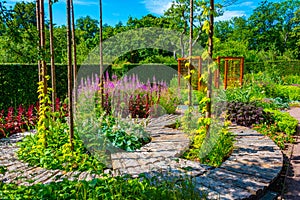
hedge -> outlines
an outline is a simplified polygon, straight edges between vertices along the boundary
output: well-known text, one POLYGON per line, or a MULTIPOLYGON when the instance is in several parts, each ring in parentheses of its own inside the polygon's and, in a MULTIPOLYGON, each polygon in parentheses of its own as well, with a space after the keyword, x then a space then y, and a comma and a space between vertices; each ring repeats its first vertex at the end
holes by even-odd
MULTIPOLYGON (((5 109, 11 106, 16 108, 21 104, 25 106, 38 102, 37 88, 38 84, 38 68, 37 64, 0 64, 0 91, 1 95, 0 102, 0 110, 5 109)), ((65 99, 67 94, 67 65, 60 64, 56 64, 56 74, 57 96, 62 99, 65 99)), ((114 68, 110 66, 107 68, 109 75, 116 74, 120 77, 124 75, 127 72, 135 67, 140 66, 140 64, 125 64, 120 68, 114 68)), ((165 64, 177 70, 177 64, 165 64)), ((91 68, 98 68, 98 65, 91 65, 91 68)), ((48 74, 50 74, 50 68, 48 65, 48 74)), ((49 80, 48 87, 51 87, 51 83, 49 80)), ((160 64, 154 64, 150 66, 157 66, 160 64)))

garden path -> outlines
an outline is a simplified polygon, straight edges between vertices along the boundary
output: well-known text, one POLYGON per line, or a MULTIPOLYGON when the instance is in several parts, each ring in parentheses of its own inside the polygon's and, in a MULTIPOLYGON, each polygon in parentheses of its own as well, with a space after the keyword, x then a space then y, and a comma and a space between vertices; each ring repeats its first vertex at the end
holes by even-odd
MULTIPOLYGON (((269 138, 262 135, 253 130, 243 127, 232 127, 231 131, 235 133, 236 137, 235 148, 229 159, 222 164, 220 168, 214 168, 191 161, 178 158, 189 146, 189 137, 179 130, 173 129, 169 125, 174 124, 179 116, 173 115, 167 115, 152 120, 147 128, 153 138, 151 142, 138 151, 130 153, 127 152, 112 154, 112 163, 113 169, 111 175, 129 174, 135 176, 143 172, 150 177, 157 176, 163 179, 181 179, 184 177, 189 176, 195 184, 196 189, 204 193, 208 193, 208 198, 221 199, 247 199, 258 196, 263 194, 264 190, 271 184, 281 171, 282 167, 283 159, 281 151, 269 138)), ((66 173, 60 170, 48 170, 38 167, 31 167, 26 163, 19 161, 15 155, 17 149, 16 142, 22 139, 25 135, 31 133, 15 134, 11 138, 0 140, 0 166, 4 166, 8 169, 2 176, 0 173, 0 180, 6 183, 14 183, 22 185, 29 185, 40 183, 58 182, 65 178, 72 180, 90 180, 100 176, 84 172, 70 172, 66 173)))
POLYGON ((286 178, 285 185, 287 190, 284 196, 286 199, 293 200, 300 199, 300 108, 294 107, 287 112, 291 113, 289 114, 298 120, 298 129, 296 137, 295 136, 296 142, 292 145, 291 155, 289 156, 290 160, 290 166, 289 164, 288 174, 286 178))

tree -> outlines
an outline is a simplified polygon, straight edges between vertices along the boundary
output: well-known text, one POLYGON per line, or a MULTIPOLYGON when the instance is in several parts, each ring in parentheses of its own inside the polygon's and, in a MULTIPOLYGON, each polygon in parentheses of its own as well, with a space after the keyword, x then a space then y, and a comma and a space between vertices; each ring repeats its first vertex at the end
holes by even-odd
POLYGON ((226 21, 220 21, 215 23, 214 30, 214 53, 215 57, 218 56, 240 56, 247 57, 247 59, 252 59, 252 55, 249 54, 249 41, 251 38, 251 31, 248 30, 248 23, 245 17, 235 17, 231 19, 226 21))
POLYGON ((38 37, 36 17, 36 12, 35 4, 31 3, 17 2, 13 8, 7 9, 4 5, 2 1, 0 9, 1 9, 0 20, 0 29, 1 41, 0 45, 1 53, 0 62, 9 63, 13 62, 16 63, 33 63, 37 61, 37 54, 36 41, 38 41, 38 37))
POLYGON ((89 16, 85 16, 87 17, 80 17, 80 18, 76 20, 76 25, 79 35, 79 37, 86 41, 88 41, 92 40, 96 36, 99 31, 99 26, 98 28, 99 22, 99 21, 95 19, 93 19, 89 16))
MULTIPOLYGON (((170 26, 175 29, 181 32, 180 42, 181 44, 181 56, 184 57, 186 56, 185 51, 186 47, 184 39, 185 36, 188 32, 190 27, 189 23, 190 17, 190 0, 175 0, 172 5, 164 14, 164 15, 168 20, 171 24, 170 26)), ((203 30, 203 26, 205 25, 205 21, 207 21, 207 8, 210 2, 204 1, 195 1, 193 8, 193 21, 192 25, 194 30, 193 33, 195 39, 193 41, 193 47, 198 41, 204 47, 206 43, 207 36, 203 30)), ((222 15, 221 5, 217 4, 217 8, 216 12, 217 16, 222 15)))
POLYGON ((255 9, 249 19, 249 29, 253 31, 253 36, 249 46, 253 49, 266 50, 278 50, 281 54, 293 45, 291 38, 291 35, 295 26, 293 19, 297 10, 299 9, 300 5, 300 1, 286 0, 281 2, 273 2, 263 1, 260 6, 255 9))
POLYGON ((292 20, 294 25, 293 30, 291 34, 291 40, 295 47, 293 50, 292 48, 292 50, 296 56, 297 59, 300 59, 300 8, 298 8, 298 9, 295 13, 294 18, 292 20))

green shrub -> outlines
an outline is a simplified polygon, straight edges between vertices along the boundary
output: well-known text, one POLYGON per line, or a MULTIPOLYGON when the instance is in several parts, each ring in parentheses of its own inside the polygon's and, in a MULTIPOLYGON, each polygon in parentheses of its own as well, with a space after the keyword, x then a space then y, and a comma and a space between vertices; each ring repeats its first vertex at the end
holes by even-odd
POLYGON ((293 135, 296 133, 296 129, 298 124, 298 121, 289 114, 289 113, 276 110, 265 109, 266 112, 270 112, 271 113, 273 118, 275 122, 278 127, 278 131, 283 132, 289 136, 293 135))
POLYGON ((277 85, 277 88, 278 96, 283 96, 283 97, 288 99, 292 101, 300 101, 300 87, 296 86, 287 86, 277 85))
POLYGON ((255 126, 254 129, 263 134, 268 136, 282 149, 284 149, 286 143, 293 143, 294 141, 293 137, 292 137, 296 132, 296 128, 298 123, 299 122, 288 114, 290 113, 274 110, 266 109, 264 110, 270 113, 271 113, 274 121, 274 123, 270 124, 263 123, 255 126))
POLYGON ((284 76, 282 79, 284 84, 286 85, 299 84, 300 84, 300 76, 298 75, 299 76, 295 75, 287 75, 289 76, 284 76))

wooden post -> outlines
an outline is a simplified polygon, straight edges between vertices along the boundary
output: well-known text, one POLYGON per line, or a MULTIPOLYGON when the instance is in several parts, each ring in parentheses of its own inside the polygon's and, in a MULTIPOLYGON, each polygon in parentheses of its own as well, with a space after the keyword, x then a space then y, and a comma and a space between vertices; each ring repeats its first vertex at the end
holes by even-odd
POLYGON ((178 59, 178 88, 180 88, 180 85, 181 81, 180 83, 181 69, 181 59, 178 59))
POLYGON ((100 86, 101 104, 102 108, 104 108, 104 80, 103 59, 103 24, 103 17, 102 4, 102 0, 99 0, 100 8, 99 6, 100 17, 100 21, 99 38, 100 36, 99 42, 100 40, 99 45, 100 63, 100 81, 100 86))
POLYGON ((43 81, 44 89, 44 95, 48 94, 47 93, 47 81, 46 77, 47 73, 47 68, 45 58, 45 30, 44 13, 44 0, 40 0, 39 3, 40 8, 39 11, 39 16, 40 40, 40 48, 42 53, 41 66, 41 81, 43 81))
MULTIPOLYGON (((36 22, 39 37, 38 44, 38 53, 40 56, 41 50, 41 42, 40 35, 41 37, 40 26, 40 0, 36 0, 36 18, 37 24, 36 22)), ((40 82, 42 80, 41 75, 41 61, 42 60, 38 59, 38 81, 40 82)))
POLYGON ((219 55, 217 58, 218 67, 217 71, 217 75, 216 80, 217 78, 216 83, 216 88, 219 88, 220 86, 220 73, 221 59, 219 55))
POLYGON ((199 57, 198 62, 198 91, 201 90, 201 79, 200 81, 201 76, 202 64, 202 59, 203 58, 199 57))
POLYGON ((69 103, 68 101, 69 115, 69 122, 70 140, 71 150, 75 149, 74 148, 73 142, 74 134, 74 129, 73 110, 73 102, 72 85, 73 87, 72 80, 73 80, 72 77, 72 46, 71 27, 71 9, 70 11, 71 5, 71 0, 67 0, 67 47, 68 67, 68 95, 69 103))
POLYGON ((228 61, 229 60, 225 59, 225 64, 224 79, 224 88, 226 91, 227 87, 227 80, 228 76, 227 78, 228 74, 228 61))
POLYGON ((51 61, 50 59, 51 67, 51 77, 52 95, 52 109, 53 113, 55 111, 56 103, 56 81, 55 66, 54 55, 53 36, 53 18, 52 7, 53 1, 51 0, 48 1, 49 11, 49 21, 50 19, 49 25, 50 43, 50 53, 51 61))
POLYGON ((192 49, 193 31, 193 6, 194 8, 193 0, 190 0, 190 28, 189 45, 189 58, 188 75, 189 76, 188 83, 188 105, 189 107, 192 106, 192 76, 191 72, 192 60, 192 49))
POLYGON ((244 85, 243 84, 243 78, 244 74, 243 76, 244 72, 244 58, 243 56, 240 60, 240 86, 244 85))
MULTIPOLYGON (((75 27, 74 10, 74 5, 73 0, 71 0, 70 7, 71 5, 71 15, 72 31, 72 38, 73 54, 73 89, 75 90, 76 88, 77 69, 77 53, 75 31, 75 27)), ((74 91, 74 102, 76 102, 77 95, 76 91, 74 91)))

